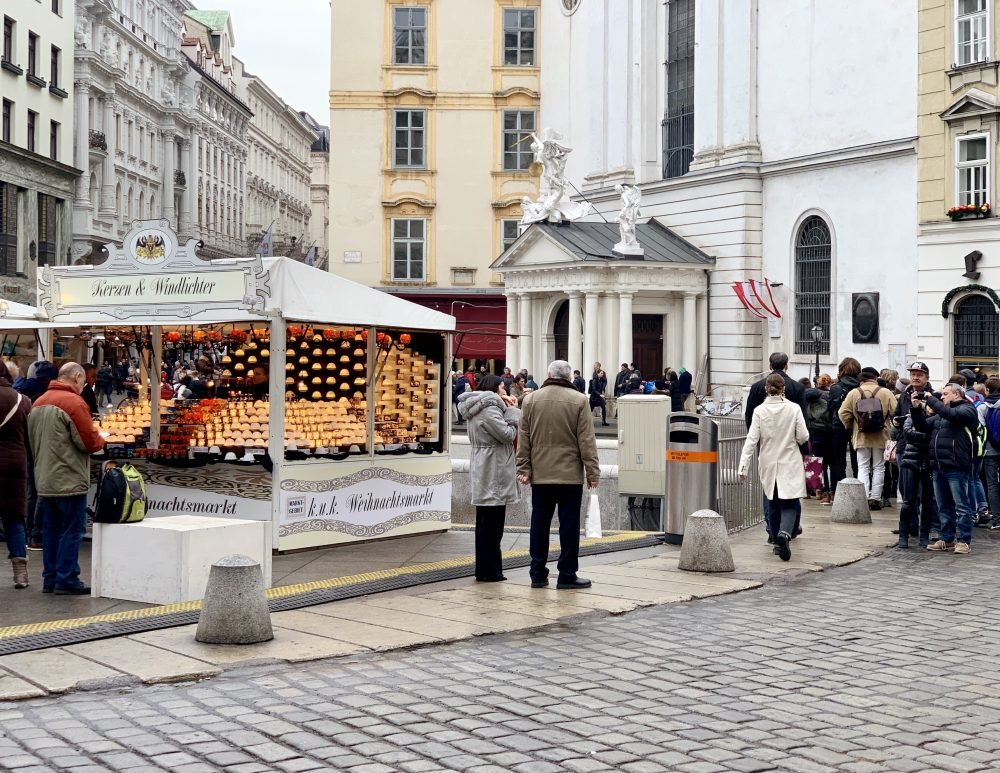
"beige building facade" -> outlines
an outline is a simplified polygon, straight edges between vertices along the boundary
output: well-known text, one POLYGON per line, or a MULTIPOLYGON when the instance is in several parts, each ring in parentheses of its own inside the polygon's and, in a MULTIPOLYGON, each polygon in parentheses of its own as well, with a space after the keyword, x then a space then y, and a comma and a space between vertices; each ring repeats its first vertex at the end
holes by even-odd
POLYGON ((456 359, 503 361, 505 357, 506 307, 500 278, 488 266, 517 237, 522 198, 537 195, 537 181, 530 173, 530 133, 538 129, 540 90, 540 0, 380 0, 361 4, 348 0, 333 0, 330 111, 330 271, 457 316, 456 359), (370 43, 364 46, 350 45, 359 39, 370 43))
POLYGON ((1000 182, 997 172, 1000 131, 1000 7, 994 0, 920 0, 919 26, 918 153, 919 270, 918 275, 918 356, 929 364, 933 383, 944 382, 948 375, 965 367, 991 374, 1000 372, 1000 301, 995 288, 1000 287, 1000 230, 994 204, 1000 182))

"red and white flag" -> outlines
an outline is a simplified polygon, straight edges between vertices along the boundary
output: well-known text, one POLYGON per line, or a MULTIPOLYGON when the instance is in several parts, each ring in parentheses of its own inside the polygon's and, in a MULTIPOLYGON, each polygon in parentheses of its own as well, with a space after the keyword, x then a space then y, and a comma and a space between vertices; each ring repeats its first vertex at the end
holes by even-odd
POLYGON ((752 279, 741 282, 734 282, 732 288, 743 306, 752 314, 759 319, 766 319, 770 317, 780 318, 781 314, 771 292, 770 282, 765 278, 763 282, 752 279))

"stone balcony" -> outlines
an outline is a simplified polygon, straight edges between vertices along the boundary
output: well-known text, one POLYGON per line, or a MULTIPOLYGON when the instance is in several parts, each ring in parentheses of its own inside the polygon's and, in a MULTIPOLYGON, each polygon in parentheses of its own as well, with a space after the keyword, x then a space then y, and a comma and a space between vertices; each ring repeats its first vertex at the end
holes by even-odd
POLYGON ((108 149, 105 133, 95 130, 90 130, 88 141, 89 152, 92 159, 102 160, 107 157, 108 149))
POLYGON ((175 186, 180 187, 186 187, 187 182, 185 172, 178 170, 174 171, 174 182, 175 186))

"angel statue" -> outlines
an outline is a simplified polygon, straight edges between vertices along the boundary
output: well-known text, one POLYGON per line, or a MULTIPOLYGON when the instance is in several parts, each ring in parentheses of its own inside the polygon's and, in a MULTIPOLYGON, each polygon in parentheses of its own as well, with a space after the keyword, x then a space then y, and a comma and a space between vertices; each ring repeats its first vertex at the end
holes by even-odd
POLYGON ((538 201, 532 202, 526 198, 522 202, 523 213, 521 223, 526 224, 545 221, 552 222, 570 221, 580 219, 591 212, 590 203, 571 201, 568 191, 569 184, 565 177, 565 168, 568 155, 573 149, 561 144, 562 136, 547 128, 537 135, 533 133, 531 146, 534 164, 540 164, 542 169, 538 201))
POLYGON ((639 207, 642 193, 638 187, 619 184, 615 186, 615 190, 621 196, 622 206, 617 219, 620 232, 620 241, 612 248, 617 253, 625 255, 643 255, 643 250, 636 238, 636 221, 639 216, 639 207))

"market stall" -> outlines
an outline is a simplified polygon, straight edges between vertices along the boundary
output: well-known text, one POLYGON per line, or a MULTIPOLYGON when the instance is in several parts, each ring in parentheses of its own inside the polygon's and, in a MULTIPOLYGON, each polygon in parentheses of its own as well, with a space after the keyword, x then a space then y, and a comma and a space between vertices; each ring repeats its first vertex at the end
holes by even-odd
POLYGON ((138 221, 119 247, 109 244, 109 259, 97 266, 46 267, 39 276, 39 298, 50 324, 85 329, 103 328, 103 337, 139 354, 150 387, 101 419, 110 456, 126 456, 141 465, 149 483, 152 515, 192 513, 272 521, 273 544, 281 551, 447 529, 450 525, 451 467, 447 434, 449 403, 445 366, 455 319, 286 258, 205 261, 198 257, 196 240, 181 244, 164 221, 138 221), (196 358, 203 393, 173 400, 158 388, 162 363, 196 358))
POLYGON ((41 340, 39 335, 41 327, 45 319, 45 312, 39 308, 0 298, 0 356, 4 359, 15 359, 19 365, 25 364, 37 354, 41 340))

